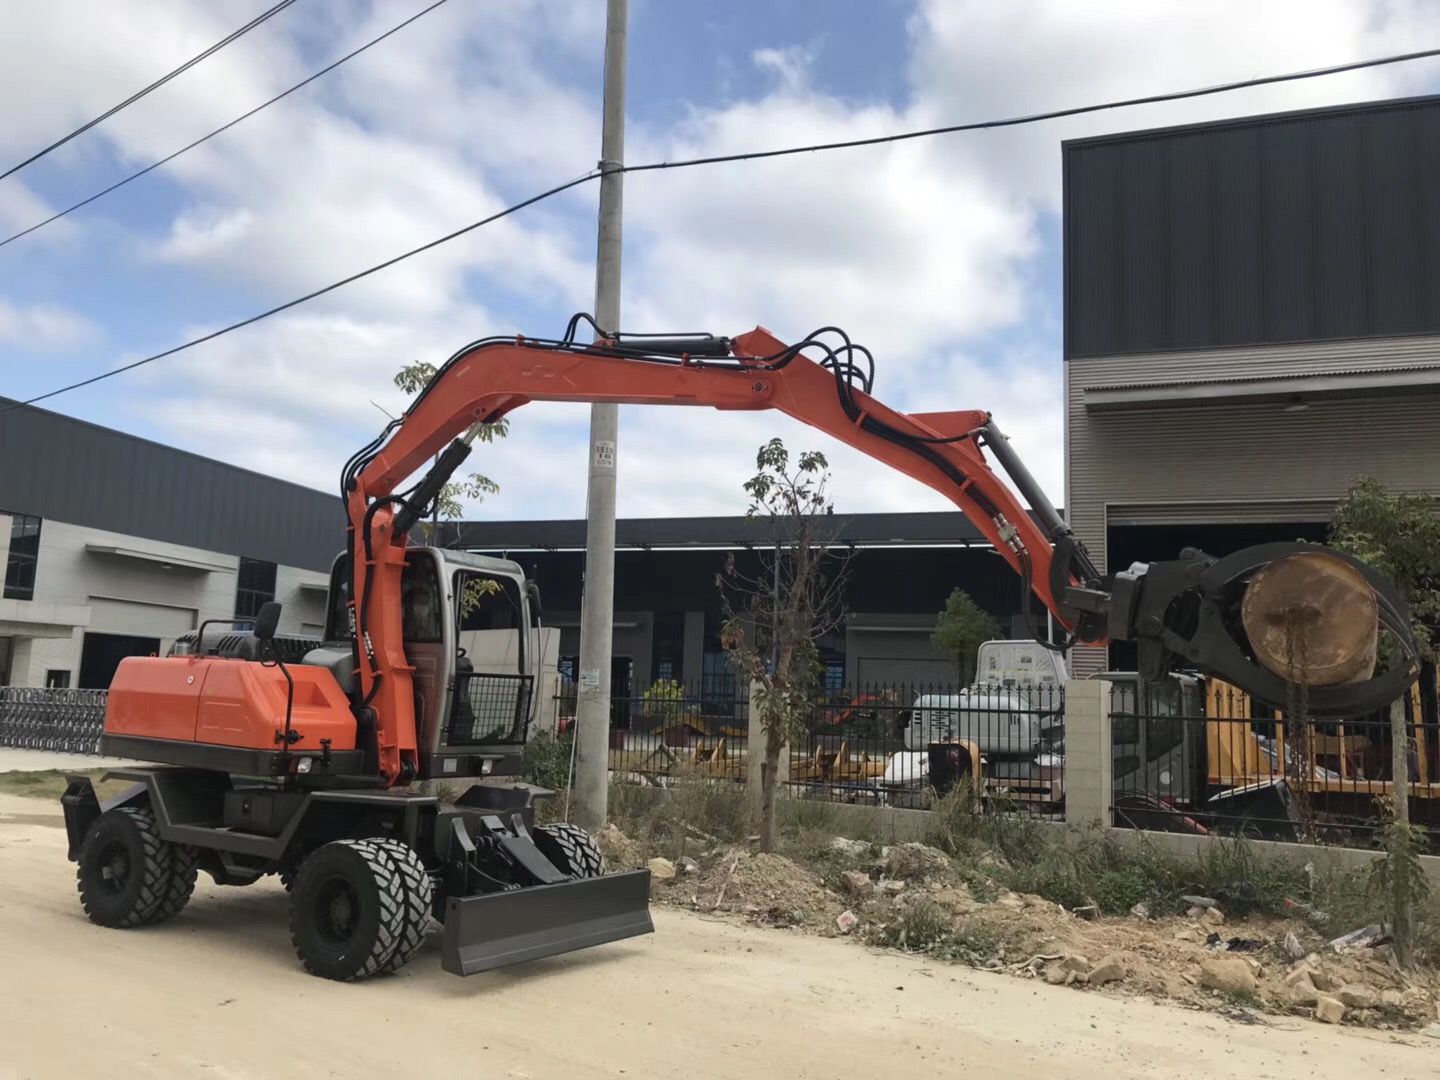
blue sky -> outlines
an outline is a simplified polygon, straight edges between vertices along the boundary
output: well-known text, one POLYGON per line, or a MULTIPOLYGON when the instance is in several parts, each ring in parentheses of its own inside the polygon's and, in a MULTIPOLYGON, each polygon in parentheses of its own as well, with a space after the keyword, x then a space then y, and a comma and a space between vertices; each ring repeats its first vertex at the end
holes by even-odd
MULTIPOLYGON (((341 69, 194 152, 57 224, 0 249, 0 394, 25 398, 187 339, 388 257, 591 167, 598 155, 603 2, 453 0, 341 69)), ((741 331, 758 322, 791 339, 827 322, 849 328, 880 357, 879 397, 906 409, 991 408, 1057 501, 1061 494, 1059 147, 1061 138, 1440 89, 1440 66, 1426 63, 1168 106, 889 148, 628 178, 624 323, 629 329, 741 331)), ((632 161, 854 137, 1224 81, 1413 48, 1430 25, 1424 0, 1234 3, 927 0, 748 0, 683 3, 631 0, 628 157, 632 161)), ((498 331, 551 335, 592 298, 595 190, 591 185, 303 308, 166 361, 47 403, 57 410, 329 490, 342 460, 403 403, 389 376, 409 359, 440 359, 469 339, 498 331)), ((119 116, 0 184, 0 226, 7 236, 248 109, 424 6, 423 0, 380 0, 337 7, 304 0, 119 116)), ((0 96, 24 104, 0 130, 5 166, 132 92, 262 10, 261 0, 60 0, 0 11, 0 96)), ((621 513, 641 515, 738 512, 753 448, 773 434, 831 451, 822 438, 775 417, 628 409, 621 439, 621 513)), ((534 405, 516 415, 512 437, 476 456, 503 491, 476 515, 560 518, 584 513, 584 408, 534 405)), ((835 451, 835 493, 841 510, 938 509, 944 501, 848 451, 835 451)))

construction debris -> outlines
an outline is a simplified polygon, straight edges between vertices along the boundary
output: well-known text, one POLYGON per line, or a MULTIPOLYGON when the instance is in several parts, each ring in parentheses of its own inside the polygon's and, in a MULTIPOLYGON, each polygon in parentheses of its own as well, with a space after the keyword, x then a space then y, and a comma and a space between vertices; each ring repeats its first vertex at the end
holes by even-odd
POLYGON ((1099 987, 1111 982, 1123 980, 1129 972, 1123 959, 1117 955, 1112 955, 1104 958, 1093 968, 1088 973, 1088 979, 1089 985, 1099 987))
POLYGON ((1381 1004, 1379 995, 1375 990, 1367 986, 1359 985, 1345 985, 1335 992, 1335 997, 1339 999, 1347 1008, 1360 1009, 1376 1008, 1381 1004))
POLYGON ((852 859, 865 859, 870 857, 872 849, 870 844, 841 837, 836 837, 831 841, 830 849, 841 856, 852 859))
POLYGON ((1369 947, 1379 944, 1384 936, 1382 926, 1378 924, 1371 924, 1367 926, 1332 940, 1328 943, 1328 947, 1337 952, 1341 952, 1369 947))
MULTIPOLYGON (((1316 1015, 1322 1012, 1334 1022, 1414 1032, 1439 1020, 1440 978, 1426 970, 1403 977, 1394 971, 1377 926, 1341 940, 1339 951, 1306 938, 1314 932, 1290 920, 1255 913, 1242 918, 1220 907, 1198 907, 1196 922, 1156 914, 1153 899, 1148 919, 1139 910, 1120 918, 1102 916, 1093 904, 1071 910, 1039 897, 1011 891, 969 866, 943 865, 922 845, 891 845, 887 850, 850 840, 843 853, 828 842, 814 866, 735 843, 697 856, 698 870, 686 875, 684 889, 657 883, 655 901, 730 915, 760 924, 902 947, 908 951, 1079 991, 1107 986, 1107 992, 1180 1002, 1232 1016, 1237 1004, 1262 1012, 1316 1015), (889 876, 887 868, 912 875, 904 878, 889 876)), ((611 834, 607 849, 619 843, 611 834)))
POLYGON ((911 842, 882 849, 881 871, 887 877, 894 879, 924 881, 947 870, 951 862, 943 852, 924 844, 911 842))
POLYGON ((677 873, 676 866, 671 860, 659 857, 649 859, 647 866, 653 880, 666 881, 674 879, 677 873))
POLYGON ((842 891, 850 895, 861 897, 871 895, 874 891, 874 884, 868 875, 860 871, 848 870, 841 873, 839 879, 842 891))
POLYGON ((1229 993, 1254 995, 1258 988, 1258 982, 1254 971, 1246 961, 1238 957, 1215 957, 1204 960, 1201 964, 1199 980, 1202 987, 1229 993))
POLYGON ((1139 902, 1130 908, 1130 914, 1136 918, 1146 920, 1150 919, 1150 910, 1149 905, 1143 902, 1139 902))
POLYGON ((1219 906, 1217 901, 1211 898, 1197 895, 1181 895, 1180 901, 1193 907, 1203 909, 1215 908, 1219 906))
POLYGON ((1344 1020, 1346 1013, 1345 1005, 1339 1000, 1326 996, 1320 996, 1315 1005, 1315 1017, 1322 1022, 1330 1024, 1338 1024, 1344 1020))

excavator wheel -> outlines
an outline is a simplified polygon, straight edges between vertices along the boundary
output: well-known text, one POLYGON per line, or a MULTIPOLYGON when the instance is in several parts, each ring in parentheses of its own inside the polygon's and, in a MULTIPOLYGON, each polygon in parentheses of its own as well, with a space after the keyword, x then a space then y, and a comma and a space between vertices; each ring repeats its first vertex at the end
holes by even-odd
POLYGON ((591 835, 578 826, 566 822, 536 827, 534 835, 536 844, 544 855, 559 869, 573 877, 580 878, 601 877, 605 872, 603 855, 591 835))
POLYGON ((185 908, 192 896, 196 882, 199 853, 197 849, 186 845, 168 844, 171 858, 170 873, 161 903, 152 921, 159 922, 172 918, 185 908))
POLYGON ((391 957, 381 968, 381 972, 394 972, 410 961, 425 940, 432 922, 433 884, 430 876, 416 851, 402 841, 391 839, 377 839, 372 842, 389 861, 402 880, 404 897, 404 918, 400 941, 391 957))
POLYGON ((404 877, 376 841, 344 839, 324 844, 308 856, 300 868, 290 895, 290 924, 292 943, 301 962, 310 974, 345 982, 367 977, 385 969, 404 939, 407 901, 404 877))
POLYGON ((86 834, 78 859, 77 886, 85 912, 92 922, 110 928, 131 928, 146 924, 162 916, 172 883, 173 847, 160 838, 150 809, 126 805, 100 814, 86 834))

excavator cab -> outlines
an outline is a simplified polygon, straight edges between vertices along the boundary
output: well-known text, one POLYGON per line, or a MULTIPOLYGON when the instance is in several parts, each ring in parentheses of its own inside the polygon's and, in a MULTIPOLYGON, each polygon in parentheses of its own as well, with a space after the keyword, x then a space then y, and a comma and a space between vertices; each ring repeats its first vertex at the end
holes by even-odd
MULTIPOLYGON (((434 547, 408 548, 401 577, 403 646, 414 684, 418 779, 461 779, 506 772, 506 763, 519 755, 538 717, 543 656, 538 590, 516 562, 434 547)), ((350 619, 351 567, 349 554, 341 554, 332 565, 324 643, 305 657, 305 663, 329 667, 352 700, 360 700, 350 619)))

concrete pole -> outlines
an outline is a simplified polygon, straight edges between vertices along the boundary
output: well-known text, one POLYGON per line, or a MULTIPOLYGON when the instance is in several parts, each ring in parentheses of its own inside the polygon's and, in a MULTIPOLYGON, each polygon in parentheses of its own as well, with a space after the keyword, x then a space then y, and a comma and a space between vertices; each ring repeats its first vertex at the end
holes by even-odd
MULTIPOLYGON (((588 477, 586 565, 582 600, 579 685, 577 695, 575 796, 577 825, 593 831, 605 826, 608 810, 608 768, 614 592, 614 564, 618 406, 611 404, 592 405, 588 477)), ((624 143, 627 0, 608 0, 605 54, 596 282, 595 318, 603 330, 614 333, 619 328, 622 242, 623 177, 624 143)))

